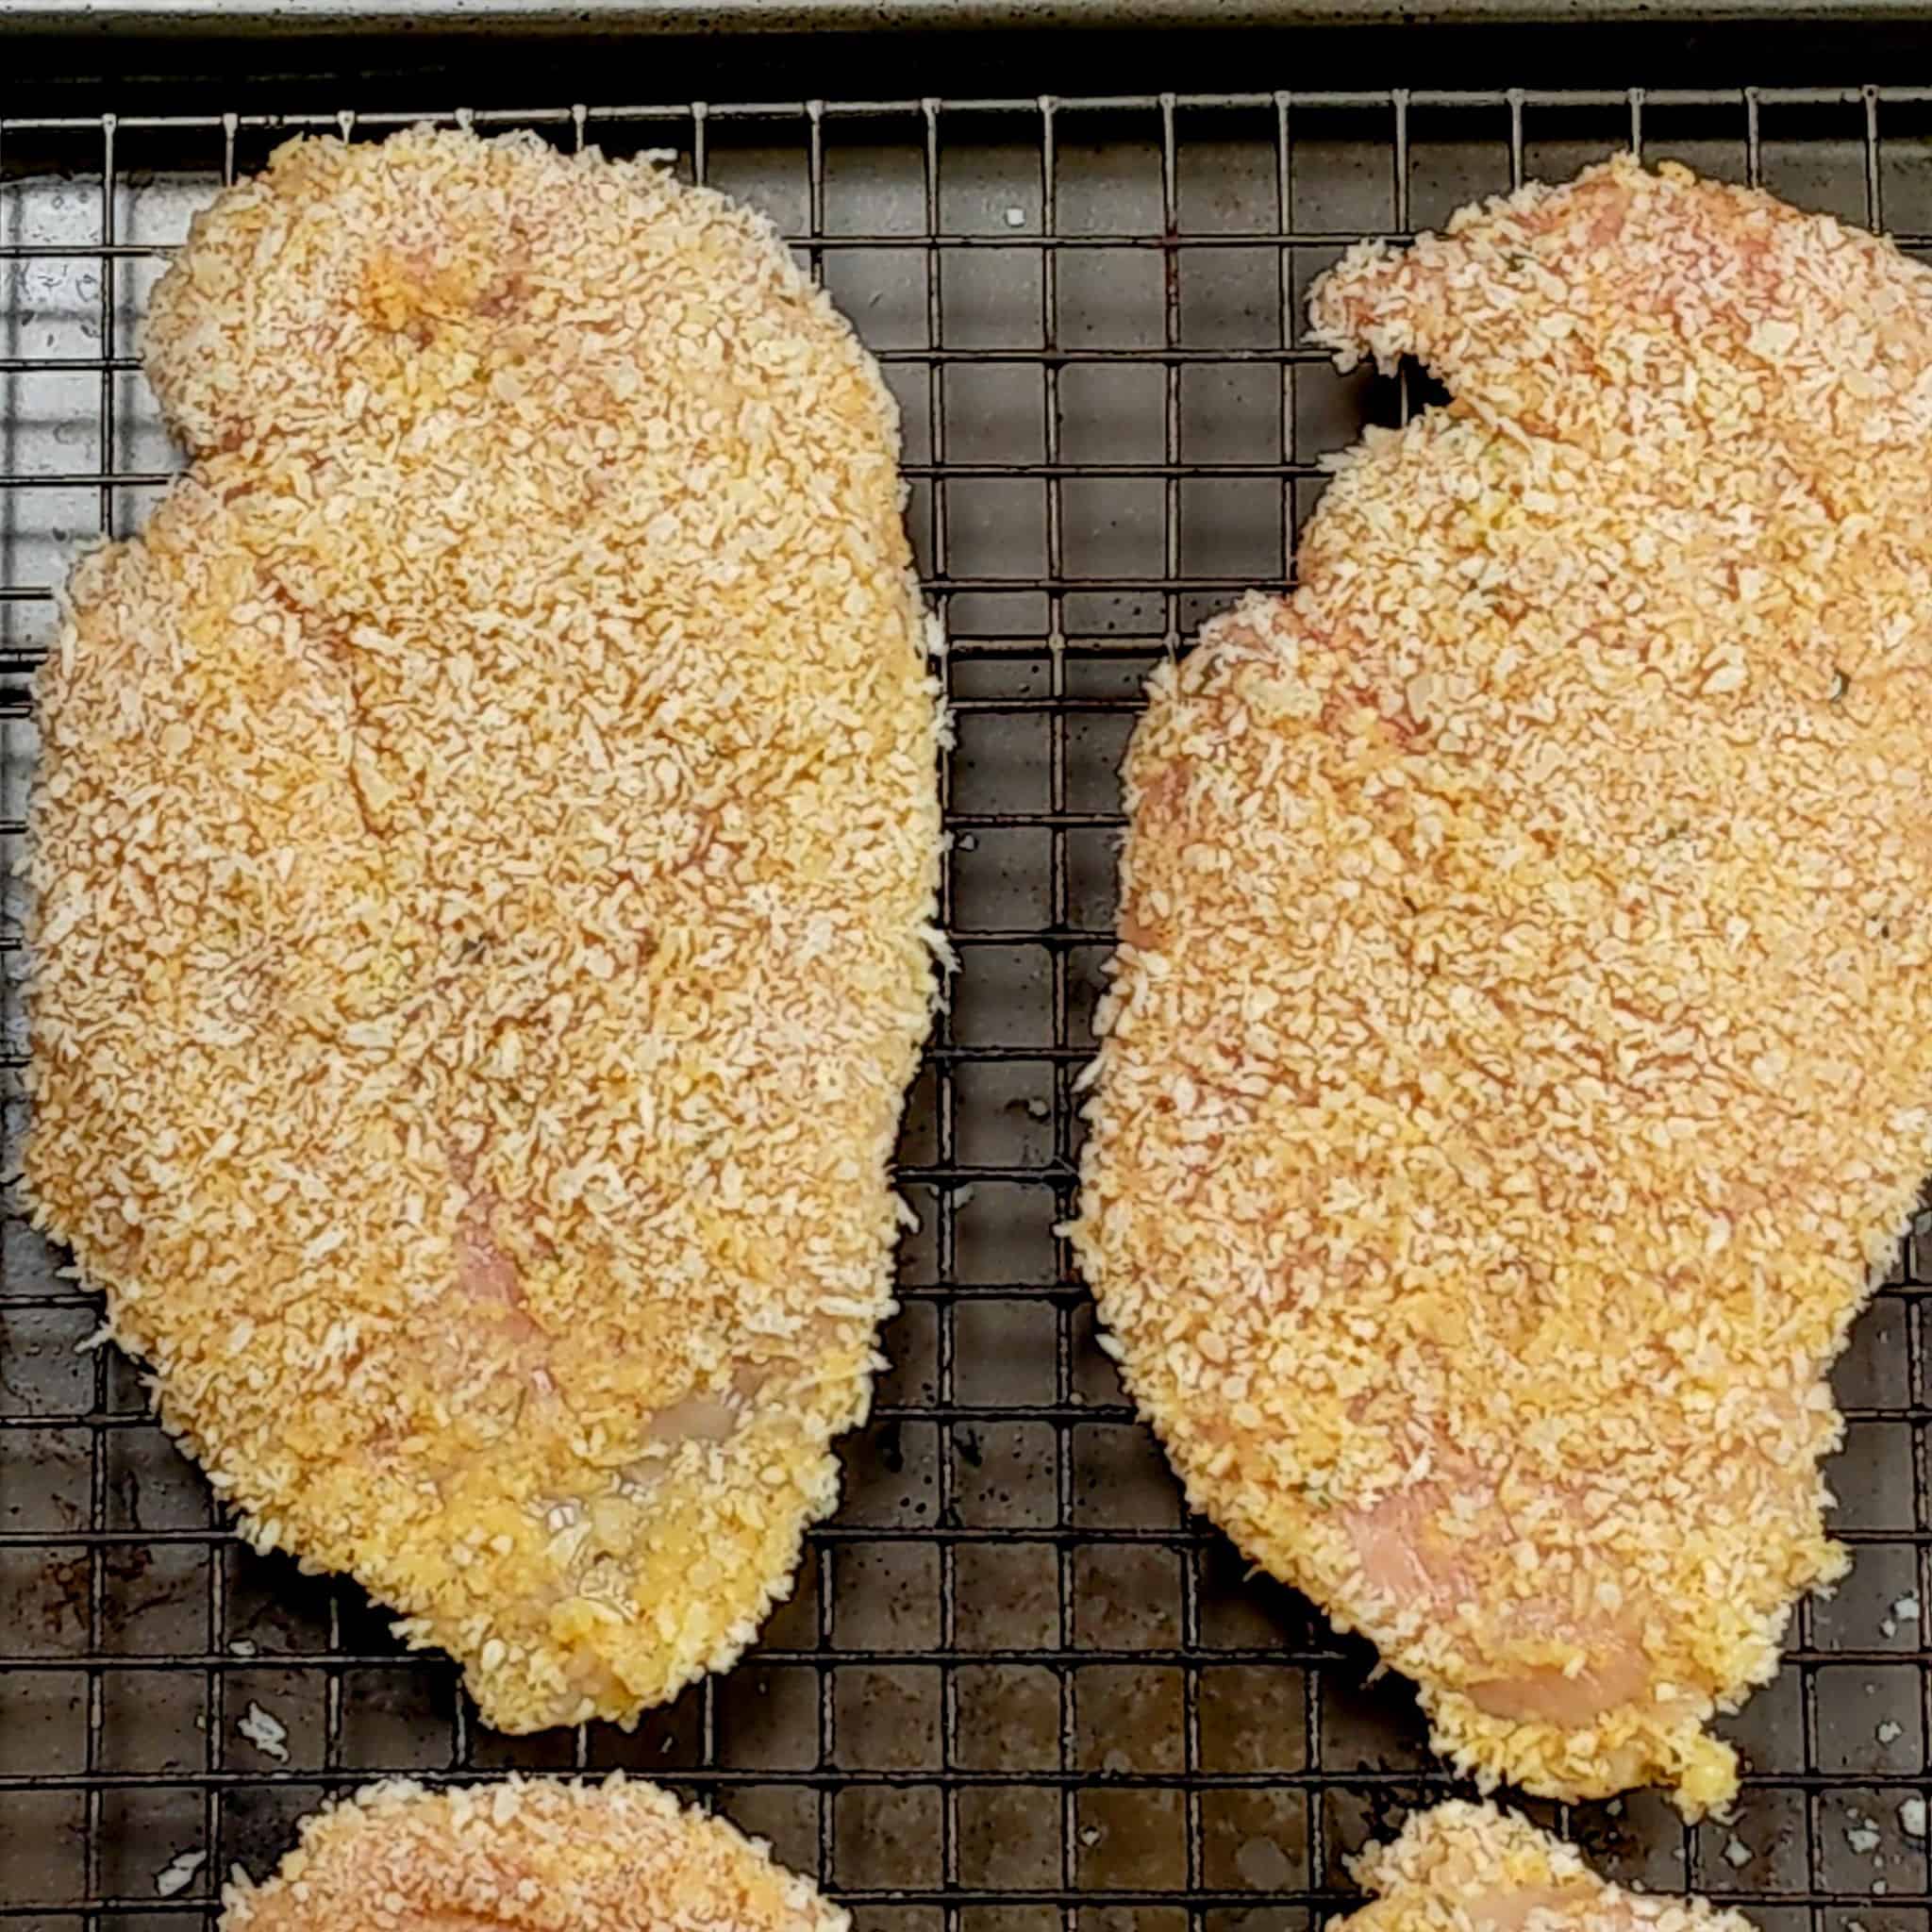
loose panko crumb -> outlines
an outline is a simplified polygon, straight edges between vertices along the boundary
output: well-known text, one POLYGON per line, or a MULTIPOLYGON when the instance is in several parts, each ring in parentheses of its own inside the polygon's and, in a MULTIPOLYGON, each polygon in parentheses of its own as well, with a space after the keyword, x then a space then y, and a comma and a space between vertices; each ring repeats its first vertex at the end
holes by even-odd
POLYGON ((1753 1932, 1750 1920, 1700 1900, 1633 1893, 1592 1875, 1574 1848, 1489 1805, 1449 1802, 1411 1818, 1395 1840, 1368 1850, 1353 1862, 1353 1876, 1375 1897, 1355 1914, 1336 1922, 1338 1932, 1565 1932, 1565 1928, 1587 1928, 1587 1932, 1753 1932))
POLYGON ((376 145, 297 141, 205 212, 156 292, 144 347, 156 391, 195 459, 137 538, 87 558, 40 688, 42 748, 31 809, 33 1119, 25 1163, 37 1218, 107 1291, 116 1338, 151 1361, 161 1409, 260 1546, 353 1574, 404 1614, 404 1635, 455 1653, 488 1722, 509 1731, 637 1713, 734 1657, 791 1576, 804 1527, 836 1501, 834 1438, 864 1414, 900 1215, 888 1160, 935 989, 939 706, 902 518, 895 409, 870 357, 762 219, 656 167, 416 129, 376 145))
POLYGON ((406 1779, 381 1782, 303 1821, 298 1845, 260 1888, 239 1876, 224 1892, 223 1932, 335 1932, 352 1926, 371 1932, 449 1932, 449 1928, 527 1927, 546 1932, 846 1932, 849 1917, 725 1822, 680 1807, 667 1792, 617 1774, 601 1783, 521 1780, 430 1791, 406 1779))
POLYGON ((177 1853, 154 1874, 154 1888, 158 1896, 164 1898, 176 1896, 188 1889, 207 1861, 208 1855, 205 1850, 197 1849, 177 1853))
POLYGON ((1883 1840, 1883 1835, 1875 1821, 1866 1814, 1855 1809, 1848 1813, 1848 1822, 1843 1832, 1846 1844, 1854 1852, 1863 1857, 1877 1851, 1883 1840))
POLYGON ((267 1756, 280 1762, 289 1762, 288 1729, 281 1721, 255 1701, 251 1701, 244 1715, 237 1721, 236 1729, 242 1738, 267 1756))
POLYGON ((1845 1565, 1823 1532, 1819 1461, 1841 1429, 1823 1376, 1918 1194, 1932 1124, 1932 275, 1869 234, 1627 158, 1466 212, 1406 254, 1357 247, 1316 289, 1312 320, 1342 363, 1420 355, 1457 398, 1347 453, 1302 541, 1294 596, 1249 599, 1156 676, 1127 759, 1121 924, 1074 1241, 1130 1382, 1202 1510, 1419 1682, 1439 1747, 1474 1776, 1573 1799, 1663 1781, 1692 1816, 1732 1794, 1736 1757, 1703 1726, 1773 1672, 1792 1600, 1845 1565))

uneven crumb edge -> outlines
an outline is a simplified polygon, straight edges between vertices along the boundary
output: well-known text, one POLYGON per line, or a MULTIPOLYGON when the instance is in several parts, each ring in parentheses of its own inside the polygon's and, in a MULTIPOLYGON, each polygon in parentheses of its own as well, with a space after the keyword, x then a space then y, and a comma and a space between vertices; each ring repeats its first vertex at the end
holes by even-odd
POLYGON ((1633 1893, 1595 1877, 1574 1848, 1493 1806, 1449 1802, 1411 1818, 1395 1840, 1366 1851, 1353 1863, 1353 1876, 1375 1898, 1338 1924, 1338 1932, 1542 1932, 1587 1926, 1611 1932, 1752 1932, 1750 1920, 1698 1900, 1633 1893))
POLYGON ((888 1163, 935 989, 939 705, 901 512, 896 412, 874 362, 763 219, 653 165, 416 129, 377 144, 297 141, 204 213, 155 295, 144 351, 163 409, 194 456, 137 538, 85 559, 39 691, 42 742, 31 807, 30 1191, 37 1218, 107 1292, 115 1338, 152 1362, 161 1411, 260 1546, 352 1574, 403 1614, 403 1633, 456 1654, 488 1723, 508 1730, 636 1714, 735 1657, 792 1575, 805 1525, 836 1502, 835 1436, 863 1417, 901 1216, 888 1163))
POLYGON ((1772 1673, 1793 1599, 1845 1566, 1823 1530, 1819 1461, 1841 1427, 1822 1377, 1916 1200, 1932 1136, 1932 764, 1924 757, 1932 580, 1932 276, 1883 242, 1770 198, 1620 160, 1466 213, 1407 253, 1357 248, 1315 291, 1313 323, 1343 360, 1419 355, 1455 399, 1347 453, 1302 540, 1292 599, 1250 598, 1156 676, 1128 756, 1121 922, 1073 1240, 1128 1380, 1202 1511, 1418 1682, 1439 1748, 1476 1778, 1573 1799, 1660 1781, 1692 1815, 1729 1799, 1736 1757, 1704 1726, 1772 1673))
POLYGON ((303 1821, 298 1843, 270 1880, 258 1888, 239 1878, 224 1890, 223 1932, 300 1932, 300 1928, 372 1927, 390 1932, 491 1925, 541 1927, 546 1932, 845 1932, 850 1919, 727 1823, 680 1807, 667 1792, 616 1774, 598 1784, 522 1780, 429 1791, 406 1779, 377 1784, 303 1821))

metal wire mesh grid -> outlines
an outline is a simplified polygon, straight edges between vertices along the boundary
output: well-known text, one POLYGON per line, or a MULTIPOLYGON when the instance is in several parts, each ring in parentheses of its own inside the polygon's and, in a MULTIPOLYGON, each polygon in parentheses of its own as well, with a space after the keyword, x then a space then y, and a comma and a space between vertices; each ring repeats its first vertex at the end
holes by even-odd
MULTIPOLYGON (((963 966, 908 1110, 900 1177, 920 1210, 873 1422, 847 1443, 845 1497, 755 1654, 625 1735, 604 1726, 508 1740, 479 1726, 443 1659, 403 1653, 360 1592, 239 1546, 148 1411, 137 1370, 108 1350, 85 1351, 98 1307, 5 1199, 0 1251, 0 1920, 54 1932, 208 1924, 228 1866, 265 1872, 324 1794, 395 1770, 438 1780, 524 1768, 634 1767, 716 1803, 854 1906, 864 1932, 1293 1932, 1347 1902, 1346 1857, 1450 1781, 1429 1757, 1410 1695, 1185 1512, 1158 1452, 1123 1400, 1054 1224, 1069 1208, 1079 1131, 1073 1089, 1110 937, 1118 762, 1145 670, 1241 587, 1285 583, 1324 452, 1409 407, 1406 385, 1338 377, 1298 332, 1306 287, 1348 239, 1429 225, 1465 200, 1632 143, 1932 243, 1932 91, 1857 88, 1771 92, 1268 93, 1206 98, 581 107, 435 115, 622 151, 674 148, 681 168, 767 208, 878 353, 905 411, 911 522, 928 588, 946 619, 958 740, 944 776, 953 849, 942 908, 963 966)), ((1834 1477, 1857 1567, 1838 1599, 1804 1609, 1784 1674, 1729 1724, 1751 1766, 1735 1820, 1687 1832, 1653 1795, 1575 1809, 1542 1807, 1611 1876, 1736 1901, 1770 1931, 1927 1926, 1932 1892, 1911 1801, 1927 1795, 1932 1661, 1919 1615, 1931 1529, 1923 1255, 1914 1238, 1836 1377, 1851 1431, 1834 1477)), ((175 464, 131 352, 145 297, 193 208, 297 127, 370 138, 420 115, 0 120, 0 840, 16 858, 34 739, 26 679, 52 632, 54 588, 77 540, 131 530, 175 464)), ((18 897, 5 907, 4 1172, 15 1174, 24 1119, 18 897)))

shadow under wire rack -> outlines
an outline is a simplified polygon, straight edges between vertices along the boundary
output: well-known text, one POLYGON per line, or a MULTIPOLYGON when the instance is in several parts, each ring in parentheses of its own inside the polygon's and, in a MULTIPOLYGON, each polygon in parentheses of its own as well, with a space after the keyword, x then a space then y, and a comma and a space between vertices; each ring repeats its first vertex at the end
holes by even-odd
MULTIPOLYGON (((1799 90, 1315 93, 801 103, 0 119, 0 859, 17 859, 35 739, 28 679, 52 633, 55 591, 78 542, 134 529, 176 466, 134 353, 145 300, 192 210, 298 130, 370 139, 419 118, 675 156, 678 168, 766 208, 877 354, 903 408, 909 520, 928 591, 945 621, 958 741, 943 775, 951 850, 942 910, 962 967, 908 1108, 899 1174, 919 1211, 872 1422, 845 1443, 845 1496, 754 1653, 625 1735, 602 1724, 513 1740, 480 1726, 442 1657, 405 1653, 360 1591, 236 1543, 200 1479, 154 1424, 133 1365, 87 1342, 98 1307, 5 1196, 0 1222, 0 1922, 21 1932, 167 1932, 213 1916, 232 1865, 264 1874, 323 1797, 389 1772, 436 1780, 625 1766, 714 1803, 854 1907, 861 1932, 1296 1932, 1348 1904, 1347 1857, 1448 1787, 1407 1690, 1187 1513, 1157 1448, 1124 1400, 1055 1224, 1070 1211, 1079 1131, 1074 1093, 1111 930, 1120 758, 1146 671, 1244 588, 1286 585, 1325 453, 1411 407, 1410 384, 1338 375, 1301 332, 1309 281, 1359 235, 1408 236, 1469 200, 1635 145, 1932 247, 1932 91, 1854 85, 1799 90)), ((1802 1610, 1783 1674, 1727 1724, 1750 1766, 1734 1819, 1687 1830, 1653 1793, 1585 1807, 1537 1807, 1613 1878, 1734 1902, 1769 1932, 1925 1932, 1932 1918, 1922 1802, 1932 1793, 1924 1323, 1932 1250, 1913 1237, 1835 1377, 1850 1433, 1831 1476, 1857 1568, 1836 1598, 1802 1610)), ((19 884, 3 908, 5 1175, 16 1175, 24 1117, 19 884)))

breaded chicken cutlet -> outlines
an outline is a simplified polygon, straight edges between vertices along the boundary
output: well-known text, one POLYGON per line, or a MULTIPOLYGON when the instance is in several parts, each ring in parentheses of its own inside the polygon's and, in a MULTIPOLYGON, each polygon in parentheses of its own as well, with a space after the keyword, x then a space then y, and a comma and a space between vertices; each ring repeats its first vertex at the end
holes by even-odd
POLYGON ((596 1784, 520 1779, 431 1792, 404 1779, 375 1785, 303 1821, 298 1843, 264 1885, 232 1884, 225 1891, 222 1932, 845 1932, 850 1918, 725 1822, 680 1807, 667 1792, 619 1774, 596 1784))
POLYGON ((1354 1862, 1353 1874, 1374 1896, 1372 1902, 1335 1924, 1337 1932, 1754 1932, 1749 1920, 1699 1900, 1631 1892, 1594 1876, 1573 1847, 1489 1805, 1448 1802, 1412 1817, 1393 1841, 1370 1848, 1354 1862))
POLYGON ((1823 1530, 1820 1460, 1841 1432, 1824 1375, 1918 1197, 1932 1124, 1932 276, 1883 242, 1755 192, 1621 159, 1467 212, 1406 253, 1357 247, 1313 291, 1313 326, 1342 361, 1421 357, 1455 397, 1346 454, 1301 541, 1294 595, 1249 599, 1157 675, 1128 757, 1121 925, 1074 1241, 1131 1386, 1202 1510, 1419 1683, 1439 1747, 1476 1776, 1573 1799, 1660 1781, 1691 1814, 1730 1796, 1736 1758, 1704 1725, 1772 1674, 1793 1600, 1845 1567, 1823 1530))
POLYGON ((901 511, 896 412, 873 361, 763 219, 653 165, 558 154, 533 138, 410 130, 377 145, 296 141, 204 212, 155 294, 144 353, 164 413, 193 457, 139 536, 85 558, 39 690, 42 748, 31 805, 31 1199, 107 1300, 112 1336, 151 1364, 159 1408, 259 1545, 352 1574, 402 1613, 408 1639, 454 1653, 488 1722, 508 1731, 637 1713, 734 1657, 794 1571, 804 1528, 836 1501, 834 1439, 865 1413, 899 1216, 888 1161, 934 992, 938 707, 901 511))

